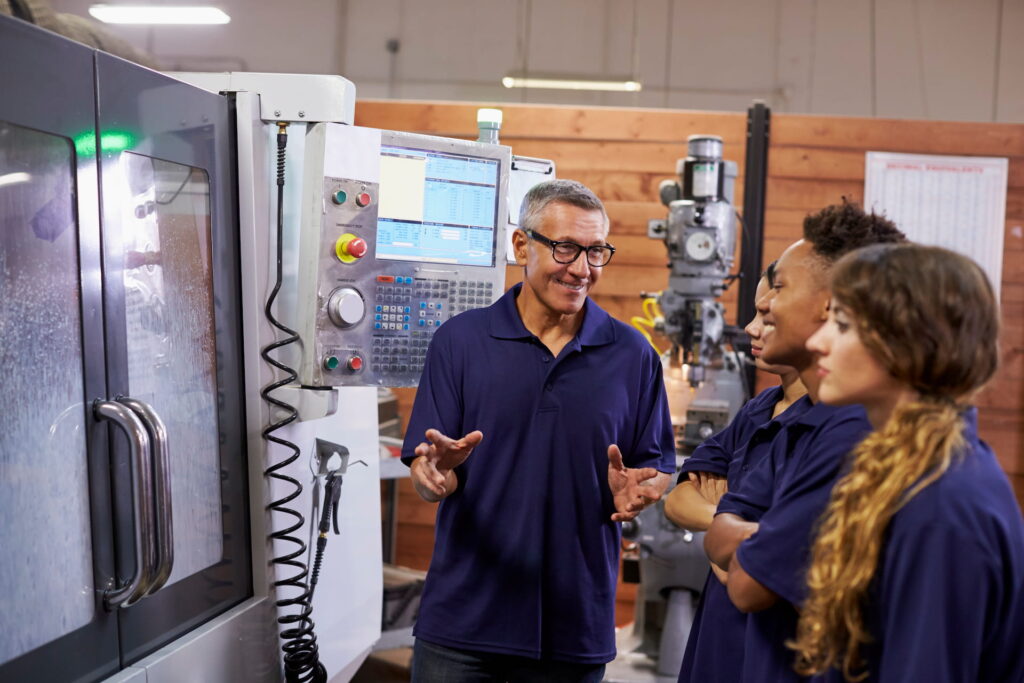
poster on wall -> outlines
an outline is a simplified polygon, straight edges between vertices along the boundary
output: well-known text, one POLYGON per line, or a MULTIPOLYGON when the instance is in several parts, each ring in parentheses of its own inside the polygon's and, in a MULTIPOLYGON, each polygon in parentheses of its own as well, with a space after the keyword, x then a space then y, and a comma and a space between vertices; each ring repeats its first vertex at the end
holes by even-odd
POLYGON ((866 152, 865 208, 887 215, 913 242, 941 246, 968 256, 980 264, 987 274, 998 296, 1001 281, 1008 175, 1008 158, 972 157, 866 152))

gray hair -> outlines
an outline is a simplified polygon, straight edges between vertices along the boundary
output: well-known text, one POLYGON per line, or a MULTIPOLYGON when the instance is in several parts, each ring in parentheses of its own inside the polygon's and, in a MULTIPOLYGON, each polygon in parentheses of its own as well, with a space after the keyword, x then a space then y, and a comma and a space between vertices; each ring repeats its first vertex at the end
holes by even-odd
POLYGON ((526 193, 521 204, 519 228, 525 230, 536 230, 540 222, 542 213, 550 203, 563 203, 583 209, 601 212, 605 227, 608 228, 609 220, 603 204, 599 198, 586 186, 576 181, 564 179, 558 179, 537 184, 526 193))

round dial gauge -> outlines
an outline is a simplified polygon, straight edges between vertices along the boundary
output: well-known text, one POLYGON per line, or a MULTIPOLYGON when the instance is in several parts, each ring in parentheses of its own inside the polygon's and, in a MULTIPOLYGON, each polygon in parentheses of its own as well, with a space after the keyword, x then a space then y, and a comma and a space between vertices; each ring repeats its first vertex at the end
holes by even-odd
POLYGON ((685 252, 688 257, 696 261, 706 261, 711 259, 715 252, 716 248, 716 242, 713 236, 707 233, 701 232, 696 232, 690 234, 685 241, 685 252))

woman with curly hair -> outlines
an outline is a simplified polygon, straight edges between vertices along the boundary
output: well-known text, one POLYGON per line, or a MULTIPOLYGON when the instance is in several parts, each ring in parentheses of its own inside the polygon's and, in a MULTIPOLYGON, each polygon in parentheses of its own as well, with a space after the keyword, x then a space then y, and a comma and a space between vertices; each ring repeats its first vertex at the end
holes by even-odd
POLYGON ((796 672, 833 681, 1024 681, 1024 523, 1010 487, 990 448, 978 438, 976 410, 969 403, 997 370, 998 304, 984 272, 967 258, 940 248, 906 244, 869 246, 843 257, 832 270, 832 301, 828 322, 806 342, 819 355, 820 399, 829 405, 863 404, 874 431, 850 453, 849 467, 834 487, 818 527, 807 574, 808 594, 801 606, 796 638, 788 644, 796 651, 796 672))

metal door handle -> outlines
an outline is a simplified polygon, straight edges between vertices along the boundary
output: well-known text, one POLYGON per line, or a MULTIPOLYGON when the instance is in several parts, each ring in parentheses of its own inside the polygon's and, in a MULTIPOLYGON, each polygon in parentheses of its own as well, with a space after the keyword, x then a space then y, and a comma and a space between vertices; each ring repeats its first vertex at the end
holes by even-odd
POLYGON ((153 408, 143 401, 125 396, 117 401, 132 410, 142 422, 149 436, 152 450, 152 480, 155 517, 156 553, 150 584, 144 595, 151 595, 162 588, 173 570, 174 554, 169 442, 167 430, 162 420, 153 408))
POLYGON ((108 420, 123 430, 128 438, 132 486, 132 504, 134 516, 133 534, 134 538, 134 572, 125 586, 104 591, 104 604, 107 609, 129 606, 145 596, 152 575, 154 548, 149 538, 149 531, 152 527, 151 513, 152 507, 152 476, 150 440, 144 425, 131 409, 115 401, 95 401, 93 408, 97 420, 108 420))

